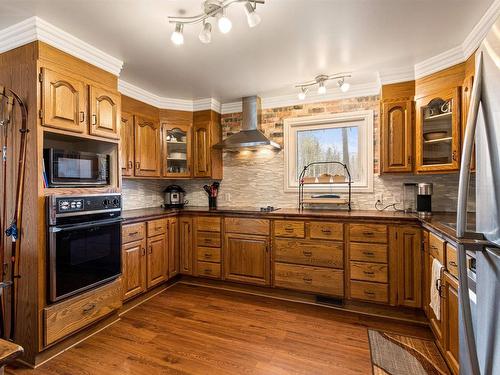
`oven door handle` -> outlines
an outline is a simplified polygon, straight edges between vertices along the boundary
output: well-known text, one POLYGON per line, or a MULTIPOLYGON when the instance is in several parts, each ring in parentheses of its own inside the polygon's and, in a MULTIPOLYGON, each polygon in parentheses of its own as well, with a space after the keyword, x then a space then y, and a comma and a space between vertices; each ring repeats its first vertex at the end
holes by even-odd
POLYGON ((90 228, 91 227, 119 223, 123 221, 123 218, 114 218, 114 219, 95 221, 91 222, 87 222, 83 224, 70 224, 59 226, 53 226, 49 227, 49 232, 54 233, 70 230, 90 228))

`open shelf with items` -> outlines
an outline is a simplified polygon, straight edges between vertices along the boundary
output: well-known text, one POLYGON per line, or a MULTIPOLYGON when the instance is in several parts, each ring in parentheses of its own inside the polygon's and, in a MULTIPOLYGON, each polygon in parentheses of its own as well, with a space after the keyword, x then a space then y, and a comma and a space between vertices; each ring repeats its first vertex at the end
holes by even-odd
POLYGON ((351 211, 352 194, 352 178, 349 170, 346 164, 335 161, 325 161, 323 162, 313 162, 306 165, 301 172, 299 178, 299 209, 303 210, 305 205, 326 204, 346 206, 349 211, 351 211), (337 197, 331 197, 335 194, 324 194, 324 197, 318 196, 304 197, 304 185, 345 185, 346 183, 348 187, 348 199, 337 197), (334 175, 306 176, 307 171, 314 166, 325 166, 328 165, 339 165, 343 170, 344 175, 334 175))
POLYGON ((167 177, 180 178, 191 177, 191 126, 177 124, 170 126, 164 126, 164 168, 163 175, 167 177))

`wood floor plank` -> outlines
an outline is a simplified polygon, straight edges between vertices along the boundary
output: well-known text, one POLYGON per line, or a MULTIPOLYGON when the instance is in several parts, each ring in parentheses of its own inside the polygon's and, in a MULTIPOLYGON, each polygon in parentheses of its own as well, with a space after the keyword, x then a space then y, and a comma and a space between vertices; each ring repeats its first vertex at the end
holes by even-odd
POLYGON ((391 332, 429 338, 429 329, 365 317, 322 307, 291 302, 253 295, 183 284, 178 284, 123 315, 121 320, 34 370, 10 366, 5 373, 21 375, 127 375, 184 374, 188 375, 215 374, 219 375, 252 374, 280 375, 287 374, 336 374, 351 375, 372 373, 367 328, 383 329, 391 332))

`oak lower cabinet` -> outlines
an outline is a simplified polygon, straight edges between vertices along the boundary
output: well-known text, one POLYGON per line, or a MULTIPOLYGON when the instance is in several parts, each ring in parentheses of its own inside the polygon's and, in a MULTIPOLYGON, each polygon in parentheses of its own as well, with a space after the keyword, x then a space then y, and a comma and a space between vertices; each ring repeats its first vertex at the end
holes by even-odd
POLYGON ((458 280, 454 276, 447 272, 444 272, 443 283, 443 350, 445 358, 454 375, 459 375, 459 326, 458 328, 459 315, 458 280))
POLYGON ((146 239, 141 240, 128 243, 122 245, 122 263, 123 285, 123 299, 125 300, 133 297, 145 291, 146 289, 146 239))
POLYGON ((179 217, 179 264, 179 273, 186 275, 193 275, 193 238, 192 233, 193 229, 193 219, 190 217, 179 217))
POLYGON ((168 278, 171 278, 177 275, 180 271, 179 266, 179 258, 180 254, 179 241, 179 221, 178 217, 168 218, 168 255, 169 253, 168 262, 168 278))
POLYGON ((199 216, 193 219, 193 226, 195 227, 194 250, 194 268, 193 275, 210 278, 220 279, 222 275, 221 266, 222 254, 221 227, 221 218, 216 216, 199 216))
POLYGON ((157 236, 151 237, 147 239, 147 287, 150 288, 166 280, 168 276, 168 246, 166 236, 163 234, 157 236))

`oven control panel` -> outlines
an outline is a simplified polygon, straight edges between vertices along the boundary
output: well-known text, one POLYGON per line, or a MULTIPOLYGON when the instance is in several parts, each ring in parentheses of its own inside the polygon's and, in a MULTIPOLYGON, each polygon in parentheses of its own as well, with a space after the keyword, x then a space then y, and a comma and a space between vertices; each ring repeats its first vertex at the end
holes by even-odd
POLYGON ((115 211, 121 209, 121 194, 111 194, 109 195, 83 196, 81 197, 59 197, 55 198, 55 207, 56 214, 79 212, 106 211, 115 211))

